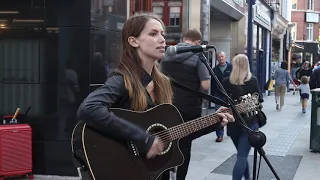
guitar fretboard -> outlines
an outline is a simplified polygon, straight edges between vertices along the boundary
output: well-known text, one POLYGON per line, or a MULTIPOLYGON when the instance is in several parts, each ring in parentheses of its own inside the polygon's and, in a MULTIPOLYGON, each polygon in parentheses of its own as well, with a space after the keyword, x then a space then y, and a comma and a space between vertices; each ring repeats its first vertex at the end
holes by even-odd
MULTIPOLYGON (((215 114, 210 114, 212 115, 207 115, 179 125, 167 129, 167 133, 163 134, 163 136, 160 135, 160 137, 163 141, 167 141, 165 142, 176 140, 185 137, 190 134, 210 126, 215 124, 221 121, 221 117, 219 115, 215 114)), ((237 111, 242 112, 243 108, 241 105, 237 105, 236 107, 237 111)), ((227 109, 225 110, 224 110, 221 112, 231 113, 231 110, 227 109)))

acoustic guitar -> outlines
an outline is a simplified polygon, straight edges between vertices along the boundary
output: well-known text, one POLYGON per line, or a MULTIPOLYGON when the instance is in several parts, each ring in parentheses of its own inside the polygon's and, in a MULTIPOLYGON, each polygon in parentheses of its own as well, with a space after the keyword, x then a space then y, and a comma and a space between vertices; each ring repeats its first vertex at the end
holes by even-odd
MULTIPOLYGON (((166 170, 182 164, 184 159, 178 144, 179 139, 185 137, 190 134, 220 122, 221 118, 216 114, 211 114, 183 123, 183 119, 175 106, 168 104, 161 104, 144 112, 139 112, 122 109, 110 109, 115 115, 132 122, 146 129, 146 131, 160 138, 165 144, 164 151, 152 159, 148 159, 144 156, 140 155, 138 150, 134 143, 121 139, 117 139, 95 130, 90 127, 84 122, 79 122, 73 130, 71 143, 72 151, 76 156, 80 157, 91 176, 95 180, 156 180, 166 170)), ((236 110, 240 113, 250 116, 256 114, 260 104, 258 100, 259 94, 248 95, 242 97, 236 106, 236 110)), ((226 113, 232 113, 231 109, 226 109, 226 113)))

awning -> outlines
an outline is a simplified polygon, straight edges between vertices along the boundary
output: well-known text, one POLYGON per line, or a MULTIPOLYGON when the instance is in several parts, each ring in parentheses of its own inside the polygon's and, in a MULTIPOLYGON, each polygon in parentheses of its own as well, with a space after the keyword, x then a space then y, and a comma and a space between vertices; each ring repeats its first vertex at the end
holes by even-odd
POLYGON ((292 48, 301 49, 303 50, 304 48, 304 46, 300 44, 293 42, 292 44, 292 48))
POLYGON ((245 16, 244 12, 242 12, 238 9, 244 9, 244 4, 242 4, 242 8, 239 4, 235 3, 237 1, 227 0, 210 0, 210 6, 221 11, 222 13, 223 11, 225 15, 230 17, 236 20, 240 20, 241 18, 245 16))

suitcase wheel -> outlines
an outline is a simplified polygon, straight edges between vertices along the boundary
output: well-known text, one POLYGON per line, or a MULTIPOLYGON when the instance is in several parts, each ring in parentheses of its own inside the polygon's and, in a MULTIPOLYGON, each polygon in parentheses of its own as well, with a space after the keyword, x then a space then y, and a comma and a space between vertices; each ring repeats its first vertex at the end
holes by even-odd
MULTIPOLYGON (((32 174, 28 174, 28 176, 30 180, 34 180, 34 175, 32 174)), ((0 180, 1 180, 1 179, 0 178, 0 180)))

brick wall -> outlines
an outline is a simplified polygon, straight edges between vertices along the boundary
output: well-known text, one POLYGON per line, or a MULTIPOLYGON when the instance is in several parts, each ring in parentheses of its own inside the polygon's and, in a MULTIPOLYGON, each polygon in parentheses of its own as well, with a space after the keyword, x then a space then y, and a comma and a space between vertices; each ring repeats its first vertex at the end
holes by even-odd
MULTIPOLYGON (((296 0, 298 1, 297 4, 297 9, 300 10, 306 10, 308 6, 308 0, 296 0)), ((316 11, 320 11, 320 0, 314 0, 314 10, 316 11)))
POLYGON ((307 8, 307 0, 297 0, 297 9, 299 10, 303 10, 307 8))
POLYGON ((133 15, 133 13, 138 12, 151 12, 152 10, 152 0, 130 0, 130 15, 133 15))
MULTIPOLYGON (((291 20, 291 22, 293 22, 297 23, 297 31, 296 40, 306 40, 307 26, 306 22, 305 21, 305 11, 303 10, 306 10, 308 5, 308 0, 298 0, 297 9, 292 11, 291 20)), ((313 40, 314 40, 318 39, 319 33, 319 22, 318 24, 314 24, 314 33, 313 40)), ((320 10, 320 0, 314 0, 314 10, 319 12, 320 10)))
POLYGON ((315 0, 315 6, 314 6, 316 11, 320 11, 320 0, 315 0))

